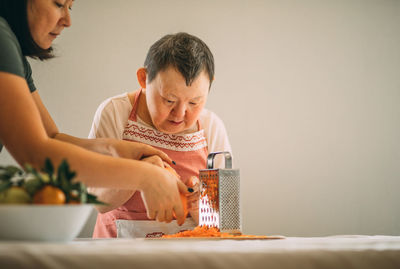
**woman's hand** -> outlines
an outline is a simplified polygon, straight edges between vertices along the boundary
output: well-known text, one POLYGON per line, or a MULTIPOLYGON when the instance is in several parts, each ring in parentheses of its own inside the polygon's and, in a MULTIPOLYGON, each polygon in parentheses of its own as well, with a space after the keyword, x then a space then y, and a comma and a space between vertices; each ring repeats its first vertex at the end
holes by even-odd
MULTIPOLYGON (((137 160, 142 160, 154 156, 158 157, 163 161, 169 164, 172 164, 172 161, 167 154, 159 150, 152 147, 152 146, 137 142, 121 140, 113 139, 109 139, 109 151, 112 156, 137 160)), ((151 162, 161 167, 161 164, 157 161, 156 163, 151 162)))
POLYGON ((189 180, 187 184, 188 187, 193 189, 193 192, 188 195, 187 196, 188 210, 193 219, 198 226, 199 222, 199 208, 200 188, 200 183, 199 179, 195 176, 192 176, 189 180))
POLYGON ((155 219, 161 222, 168 222, 172 220, 174 211, 178 225, 182 225, 184 222, 186 217, 184 214, 183 206, 179 196, 179 192, 185 195, 189 194, 187 187, 184 183, 173 174, 163 168, 161 169, 154 167, 154 173, 156 170, 159 175, 143 182, 142 186, 140 186, 141 194, 143 200, 147 211, 147 215, 149 219, 155 219))
MULTIPOLYGON (((97 196, 99 200, 100 200, 108 204, 106 205, 94 206, 100 213, 105 213, 121 206, 129 200, 134 194, 137 190, 122 190, 118 189, 100 188, 92 188, 88 187, 88 192, 97 196)), ((142 161, 161 167, 168 166, 159 156, 153 154, 153 156, 142 158, 142 161)))
POLYGON ((123 158, 136 160, 140 160, 147 157, 154 156, 158 156, 164 161, 169 164, 172 164, 172 160, 168 156, 168 155, 161 151, 152 147, 152 146, 137 142, 121 140, 112 138, 105 138, 85 139, 79 138, 62 133, 57 133, 54 137, 55 139, 77 145, 84 148, 88 150, 115 157, 119 157, 123 158))
POLYGON ((140 160, 157 166, 163 168, 167 165, 170 166, 164 162, 159 156, 155 155, 152 156, 148 157, 141 158, 143 159, 140 160))

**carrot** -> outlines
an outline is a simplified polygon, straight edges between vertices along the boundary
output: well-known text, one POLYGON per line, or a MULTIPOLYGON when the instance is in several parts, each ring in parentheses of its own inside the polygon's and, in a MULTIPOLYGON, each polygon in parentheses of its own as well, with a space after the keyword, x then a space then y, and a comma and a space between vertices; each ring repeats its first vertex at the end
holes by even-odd
POLYGON ((175 234, 169 235, 164 235, 161 237, 166 238, 185 237, 221 237, 222 235, 229 236, 231 236, 227 233, 221 233, 218 228, 212 227, 210 228, 204 225, 202 226, 198 226, 194 228, 196 229, 180 232, 175 234))
POLYGON ((227 233, 220 232, 218 228, 214 227, 209 227, 205 225, 201 226, 196 226, 193 230, 183 231, 175 234, 169 235, 163 235, 162 238, 180 238, 184 237, 201 238, 213 237, 224 238, 253 238, 262 239, 267 238, 266 236, 250 235, 234 235, 227 233))

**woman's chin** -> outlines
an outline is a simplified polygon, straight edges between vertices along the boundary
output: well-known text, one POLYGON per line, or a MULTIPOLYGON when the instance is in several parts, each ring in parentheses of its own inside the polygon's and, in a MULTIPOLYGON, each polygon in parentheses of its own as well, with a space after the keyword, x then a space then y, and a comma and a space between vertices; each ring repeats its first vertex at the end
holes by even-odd
POLYGON ((162 130, 158 130, 160 131, 167 134, 175 134, 179 132, 172 130, 168 129, 164 129, 162 130))
POLYGON ((46 50, 50 49, 51 45, 45 45, 47 46, 39 45, 38 46, 38 47, 44 50, 46 50))
POLYGON ((44 46, 40 46, 42 49, 47 50, 51 48, 52 43, 48 44, 44 46))
POLYGON ((167 134, 175 134, 181 132, 180 128, 178 128, 174 126, 172 127, 173 126, 170 126, 166 127, 163 128, 163 127, 156 128, 160 131, 167 134))
POLYGON ((51 41, 37 42, 35 42, 40 48, 46 50, 50 49, 50 48, 52 45, 52 39, 51 41))

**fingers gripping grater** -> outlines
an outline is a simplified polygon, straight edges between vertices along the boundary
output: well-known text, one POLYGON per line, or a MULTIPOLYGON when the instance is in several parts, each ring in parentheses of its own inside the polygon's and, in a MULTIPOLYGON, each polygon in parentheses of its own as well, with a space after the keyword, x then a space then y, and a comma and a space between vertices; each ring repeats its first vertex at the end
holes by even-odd
POLYGON ((213 152, 208 155, 207 164, 207 169, 200 170, 200 189, 199 212, 199 226, 205 225, 209 227, 217 227, 222 232, 227 232, 233 234, 241 234, 240 194, 240 180, 239 169, 232 169, 232 158, 230 152, 213 152), (225 169, 214 169, 214 157, 218 154, 224 154, 225 160, 225 169))

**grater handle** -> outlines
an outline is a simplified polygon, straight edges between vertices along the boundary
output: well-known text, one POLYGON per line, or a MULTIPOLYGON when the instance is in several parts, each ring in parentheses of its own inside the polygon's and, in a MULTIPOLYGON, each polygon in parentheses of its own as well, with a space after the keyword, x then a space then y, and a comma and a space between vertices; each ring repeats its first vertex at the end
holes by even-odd
POLYGON ((219 152, 215 152, 209 153, 207 160, 207 169, 213 169, 214 167, 214 157, 218 154, 224 154, 225 160, 225 169, 231 169, 232 167, 232 157, 230 152, 226 151, 222 152, 223 151, 219 152))

